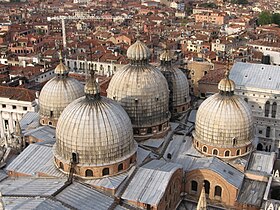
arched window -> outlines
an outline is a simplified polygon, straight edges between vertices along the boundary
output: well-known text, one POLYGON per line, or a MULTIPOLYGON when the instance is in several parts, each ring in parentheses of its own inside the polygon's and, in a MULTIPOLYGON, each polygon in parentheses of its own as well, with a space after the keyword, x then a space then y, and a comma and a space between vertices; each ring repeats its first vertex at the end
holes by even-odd
POLYGON ((168 160, 169 159, 173 158, 172 157, 172 156, 169 152, 167 155, 168 160))
POLYGON ((62 162, 59 163, 59 169, 60 167, 63 171, 64 170, 64 166, 62 162))
POLYGON ((89 169, 88 168, 85 172, 85 176, 88 177, 93 177, 93 171, 89 169))
POLYGON ((272 105, 272 112, 271 117, 274 118, 276 117, 277 105, 277 104, 275 101, 272 105))
POLYGON ((204 183, 205 193, 209 195, 210 189, 210 182, 208 180, 204 180, 204 183))
POLYGON ((207 147, 205 146, 203 146, 203 152, 207 152, 207 147))
POLYGON ((195 192, 197 192, 198 188, 198 183, 197 182, 193 180, 192 182, 191 180, 191 190, 195 192))
POLYGON ((236 152, 236 155, 239 156, 240 154, 240 150, 239 148, 236 152))
POLYGON ((213 154, 214 155, 218 155, 218 150, 217 149, 213 149, 212 155, 213 154))
POLYGON ((231 156, 230 155, 230 151, 228 150, 226 151, 225 152, 225 157, 231 156))
POLYGON ((73 163, 78 163, 78 156, 76 152, 72 152, 72 159, 73 163))
POLYGON ((123 169, 123 163, 122 163, 118 165, 118 171, 122 171, 123 169))
POLYGON ((258 143, 257 148, 257 150, 262 151, 263 149, 263 145, 260 143, 258 143))
POLYGON ((109 168, 104 168, 102 171, 102 176, 110 175, 109 174, 109 168))
POLYGON ((270 109, 270 103, 268 100, 265 105, 265 117, 268 117, 270 109))
POLYGON ((50 120, 48 124, 51 125, 52 125, 52 122, 50 120))
POLYGON ((222 188, 219 186, 215 186, 215 189, 214 196, 218 196, 221 197, 222 193, 222 188))
POLYGON ((198 148, 199 146, 199 142, 197 140, 196 145, 198 148))

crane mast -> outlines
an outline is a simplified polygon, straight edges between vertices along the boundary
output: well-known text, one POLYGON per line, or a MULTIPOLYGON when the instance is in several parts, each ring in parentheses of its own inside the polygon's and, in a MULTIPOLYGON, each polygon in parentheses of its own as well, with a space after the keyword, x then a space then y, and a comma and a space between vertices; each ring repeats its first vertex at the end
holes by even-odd
POLYGON ((109 16, 102 17, 98 16, 82 15, 77 16, 77 15, 75 16, 63 16, 47 17, 48 22, 49 21, 54 20, 61 20, 62 30, 63 49, 66 50, 66 33, 65 24, 65 20, 83 20, 94 19, 98 20, 105 19, 113 19, 118 20, 131 19, 131 17, 127 17, 117 16, 115 17, 111 16, 107 17, 109 16))

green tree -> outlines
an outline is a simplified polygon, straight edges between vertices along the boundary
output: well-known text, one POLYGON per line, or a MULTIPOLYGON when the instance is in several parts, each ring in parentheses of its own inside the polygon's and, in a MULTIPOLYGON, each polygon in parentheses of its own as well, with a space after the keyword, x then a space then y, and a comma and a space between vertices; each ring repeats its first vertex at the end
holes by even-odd
POLYGON ((258 24, 261 25, 265 25, 270 24, 274 21, 272 21, 272 16, 270 12, 268 11, 264 11, 260 13, 258 20, 258 24))
POLYGON ((272 23, 274 23, 280 26, 280 14, 279 13, 275 13, 273 14, 272 15, 272 23))

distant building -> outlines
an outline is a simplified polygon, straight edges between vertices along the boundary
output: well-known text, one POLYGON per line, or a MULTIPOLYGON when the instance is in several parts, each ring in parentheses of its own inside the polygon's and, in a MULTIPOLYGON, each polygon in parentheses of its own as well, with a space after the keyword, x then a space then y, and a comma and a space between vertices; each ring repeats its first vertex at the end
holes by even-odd
POLYGON ((280 143, 279 145, 280 137, 280 85, 279 81, 280 75, 280 67, 271 65, 260 64, 246 63, 239 63, 235 63, 230 72, 230 78, 235 81, 236 85, 236 94, 243 98, 247 102, 251 109, 254 117, 254 122, 256 127, 255 131, 260 141, 257 147, 258 150, 265 151, 274 151, 279 153, 280 143))
POLYGON ((16 121, 21 119, 24 114, 28 112, 37 112, 39 107, 38 108, 38 104, 35 91, 29 90, 24 88, 0 86, 0 138, 2 138, 6 135, 14 132, 14 129, 16 125, 16 121))

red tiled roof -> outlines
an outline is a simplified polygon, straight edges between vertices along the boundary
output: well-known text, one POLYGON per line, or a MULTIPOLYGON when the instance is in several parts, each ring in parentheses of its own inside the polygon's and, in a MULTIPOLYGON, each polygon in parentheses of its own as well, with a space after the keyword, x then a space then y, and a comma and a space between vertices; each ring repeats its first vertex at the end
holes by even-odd
POLYGON ((16 87, 0 86, 0 97, 7 98, 12 99, 10 100, 26 101, 31 102, 35 100, 36 96, 36 91, 31 90, 23 88, 16 87))

